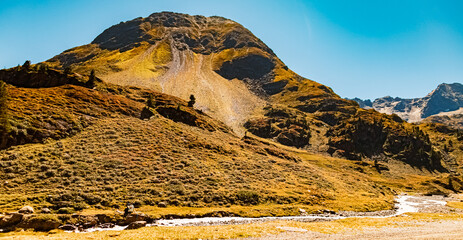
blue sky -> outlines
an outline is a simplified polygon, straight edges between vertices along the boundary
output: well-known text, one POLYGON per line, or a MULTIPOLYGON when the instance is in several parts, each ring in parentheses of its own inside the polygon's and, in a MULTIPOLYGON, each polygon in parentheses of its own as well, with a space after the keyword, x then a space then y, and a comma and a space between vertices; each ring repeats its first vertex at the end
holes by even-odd
POLYGON ((0 0, 0 68, 16 66, 28 59, 35 63, 46 60, 69 48, 89 43, 102 31, 114 24, 141 16, 145 17, 154 12, 171 11, 209 16, 216 15, 227 17, 240 23, 249 29, 260 38, 293 70, 303 76, 327 85, 343 97, 377 98, 387 95, 411 98, 424 96, 440 83, 463 82, 463 6, 463 1, 437 0, 433 1, 421 0, 377 0, 337 0, 280 0, 272 1, 250 0, 246 1, 178 0, 161 1, 151 0, 101 0, 97 1, 87 0, 0 0))

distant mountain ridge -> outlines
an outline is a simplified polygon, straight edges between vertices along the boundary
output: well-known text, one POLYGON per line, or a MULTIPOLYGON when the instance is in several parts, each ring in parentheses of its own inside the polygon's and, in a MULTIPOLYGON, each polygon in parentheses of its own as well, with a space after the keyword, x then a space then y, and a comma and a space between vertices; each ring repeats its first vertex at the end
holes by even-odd
POLYGON ((391 114, 396 114, 406 121, 413 122, 417 122, 437 114, 456 111, 463 107, 463 85, 459 83, 451 83, 453 84, 441 83, 438 87, 423 98, 405 99, 397 97, 394 98, 390 96, 375 99, 374 101, 368 100, 363 100, 358 98, 350 99, 358 102, 361 108, 370 109, 372 108, 382 113, 391 114))

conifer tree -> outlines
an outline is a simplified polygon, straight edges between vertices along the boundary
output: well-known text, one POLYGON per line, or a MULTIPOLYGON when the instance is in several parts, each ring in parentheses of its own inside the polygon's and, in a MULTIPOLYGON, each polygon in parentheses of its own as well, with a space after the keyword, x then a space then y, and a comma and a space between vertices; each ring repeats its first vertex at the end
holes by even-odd
POLYGON ((193 107, 195 103, 195 99, 196 100, 194 96, 195 95, 190 95, 190 101, 188 103, 188 107, 193 107))
POLYGON ((7 136, 10 128, 8 120, 8 97, 7 86, 5 82, 1 81, 0 82, 0 148, 5 148, 5 147, 7 143, 7 136))
POLYGON ((95 75, 95 71, 92 69, 90 74, 89 77, 89 78, 86 84, 87 86, 87 87, 91 88, 95 87, 96 80, 97 80, 95 75))

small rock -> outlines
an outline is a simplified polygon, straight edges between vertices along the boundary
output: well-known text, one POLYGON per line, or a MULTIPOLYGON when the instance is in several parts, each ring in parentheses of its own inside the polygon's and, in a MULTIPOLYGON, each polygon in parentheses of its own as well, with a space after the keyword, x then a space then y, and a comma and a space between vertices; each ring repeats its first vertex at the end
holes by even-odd
POLYGON ((103 223, 105 224, 101 224, 97 227, 104 228, 112 228, 116 225, 112 223, 103 223))
POLYGON ((34 211, 33 207, 29 206, 25 206, 23 207, 17 212, 25 214, 30 214, 34 213, 34 211))
POLYGON ((299 208, 300 215, 301 214, 306 214, 306 210, 301 208, 299 208))
POLYGON ((70 224, 66 224, 61 226, 58 228, 65 231, 74 231, 78 230, 77 226, 70 224))
POLYGON ((164 202, 160 202, 156 205, 161 208, 166 208, 167 206, 168 205, 164 202))
POLYGON ((51 212, 52 211, 48 208, 42 208, 41 211, 41 213, 46 214, 50 214, 51 212))
POLYGON ((133 229, 137 229, 143 227, 145 227, 147 223, 146 221, 135 221, 137 222, 133 222, 128 225, 126 229, 127 230, 133 229))

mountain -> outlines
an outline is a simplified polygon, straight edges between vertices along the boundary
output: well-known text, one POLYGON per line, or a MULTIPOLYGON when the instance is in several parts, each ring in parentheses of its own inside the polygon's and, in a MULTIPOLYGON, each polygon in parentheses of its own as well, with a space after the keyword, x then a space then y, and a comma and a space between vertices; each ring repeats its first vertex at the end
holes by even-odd
POLYGON ((93 68, 100 78, 110 83, 148 88, 186 99, 193 93, 197 99, 197 107, 232 127, 235 131, 243 133, 242 126, 246 118, 264 105, 264 101, 255 95, 265 95, 270 92, 279 90, 277 85, 267 85, 275 79, 275 71, 283 71, 284 65, 267 46, 241 25, 233 21, 220 17, 206 17, 165 12, 153 14, 146 18, 139 18, 113 26, 95 38, 91 44, 71 49, 49 60, 50 66, 58 66, 62 68, 71 67, 74 71, 88 74, 93 68))
POLYGON ((8 84, 7 91, 10 96, 2 96, 8 110, 0 118, 9 124, 2 129, 3 148, 0 152, 0 179, 4 184, 0 186, 0 206, 11 209, 25 202, 41 206, 51 206, 55 210, 64 207, 79 209, 89 206, 108 207, 120 205, 127 201, 139 201, 147 205, 195 207, 259 204, 263 203, 298 204, 339 209, 379 209, 391 203, 393 190, 402 191, 408 188, 426 193, 459 191, 463 182, 457 174, 463 172, 463 144, 460 132, 435 123, 411 124, 394 115, 383 114, 371 109, 363 109, 354 101, 342 99, 328 87, 295 74, 266 45, 243 26, 229 19, 162 12, 120 23, 107 29, 91 43, 70 49, 43 63, 0 70, 0 79, 8 84), (195 101, 187 102, 193 94, 195 101), (359 200, 352 204, 352 196, 359 200))
POLYGON ((351 99, 359 103, 360 107, 368 109, 369 108, 373 108, 380 112, 390 114, 396 114, 406 121, 413 122, 417 122, 434 115, 442 113, 449 113, 445 115, 451 114, 451 112, 456 111, 463 107, 463 85, 459 83, 448 84, 443 83, 425 97, 412 99, 393 98, 389 96, 376 99, 372 102, 369 100, 351 99))
POLYGON ((95 70, 97 76, 106 82, 120 85, 144 87, 186 99, 192 94, 196 97, 197 107, 214 118, 223 122, 240 135, 248 131, 260 137, 272 139, 285 145, 309 149, 315 152, 328 153, 334 156, 356 159, 378 155, 402 159, 418 166, 439 167, 439 161, 432 152, 432 144, 425 138, 416 137, 416 134, 426 135, 399 119, 360 109, 355 102, 342 99, 328 87, 300 76, 293 72, 274 54, 272 50, 243 26, 231 20, 220 17, 207 17, 165 12, 153 14, 146 18, 139 18, 112 26, 101 34, 90 44, 68 50, 45 62, 48 66, 60 69, 69 69, 83 75, 95 70), (401 153, 408 144, 424 151, 416 151, 401 153), (344 130, 355 125, 351 132, 344 130))

